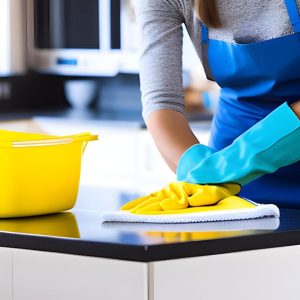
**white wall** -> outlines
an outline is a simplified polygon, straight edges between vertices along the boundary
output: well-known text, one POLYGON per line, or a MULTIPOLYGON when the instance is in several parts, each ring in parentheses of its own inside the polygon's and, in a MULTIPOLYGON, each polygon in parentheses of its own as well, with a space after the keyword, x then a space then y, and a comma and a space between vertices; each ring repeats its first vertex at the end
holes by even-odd
POLYGON ((0 76, 12 74, 19 74, 25 72, 26 31, 26 0, 0 0, 0 71, 0 76))

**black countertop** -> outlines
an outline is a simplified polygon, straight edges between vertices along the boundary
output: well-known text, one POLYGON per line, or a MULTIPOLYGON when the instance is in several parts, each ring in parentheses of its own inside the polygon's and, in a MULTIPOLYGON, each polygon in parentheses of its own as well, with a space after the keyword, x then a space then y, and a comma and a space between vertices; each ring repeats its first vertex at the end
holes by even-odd
POLYGON ((294 245, 300 244, 300 210, 281 209, 281 218, 268 218, 256 220, 219 222, 191 224, 135 224, 101 223, 101 212, 106 211, 117 210, 120 205, 136 196, 119 190, 119 189, 95 187, 81 187, 75 208, 68 212, 45 216, 28 218, 0 220, 0 247, 18 248, 90 256, 145 262, 200 256, 294 245))

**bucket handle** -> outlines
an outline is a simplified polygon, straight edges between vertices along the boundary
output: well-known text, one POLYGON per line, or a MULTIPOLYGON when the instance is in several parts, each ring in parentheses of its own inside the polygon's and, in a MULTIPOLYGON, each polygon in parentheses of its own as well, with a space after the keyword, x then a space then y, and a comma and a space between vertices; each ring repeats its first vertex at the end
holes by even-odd
POLYGON ((92 135, 88 134, 86 135, 74 135, 69 137, 55 138, 48 139, 42 140, 29 141, 13 142, 0 142, 0 147, 24 147, 43 146, 47 146, 63 144, 67 144, 77 142, 83 142, 86 144, 88 143, 86 142, 98 140, 98 135, 92 135))

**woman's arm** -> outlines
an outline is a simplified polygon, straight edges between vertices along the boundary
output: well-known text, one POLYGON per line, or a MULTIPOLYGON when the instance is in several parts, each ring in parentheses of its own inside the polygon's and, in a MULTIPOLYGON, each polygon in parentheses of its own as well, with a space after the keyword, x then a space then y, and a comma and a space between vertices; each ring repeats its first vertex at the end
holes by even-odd
POLYGON ((143 107, 143 115, 149 130, 159 150, 169 167, 175 172, 180 158, 184 151, 198 142, 191 130, 186 119, 183 114, 185 109, 182 82, 182 25, 184 21, 179 1, 163 0, 144 0, 138 2, 137 14, 139 23, 141 29, 143 45, 140 63, 140 76, 143 107))
MULTIPOLYGON (((148 120, 148 128, 161 154, 170 168, 175 172, 177 168, 178 163, 183 153, 189 148, 194 145, 200 143, 197 139, 190 128, 185 116, 181 113, 175 111, 169 110, 160 110, 152 113, 148 120)), ((291 105, 292 109, 300 120, 300 101, 299 101, 291 105)))
POLYGON ((148 128, 155 142, 157 147, 168 165, 175 173, 176 171, 178 162, 183 153, 189 148, 193 145, 199 143, 197 139, 190 128, 185 116, 181 113, 175 111, 169 110, 160 110, 151 114, 148 120, 148 128))
POLYGON ((198 142, 192 132, 184 115, 185 108, 184 101, 182 77, 182 25, 184 21, 182 1, 166 0, 143 0, 138 2, 137 12, 138 22, 141 30, 142 38, 142 51, 140 61, 140 77, 143 108, 143 116, 157 146, 163 157, 171 169, 175 172, 179 159, 185 150, 198 142))

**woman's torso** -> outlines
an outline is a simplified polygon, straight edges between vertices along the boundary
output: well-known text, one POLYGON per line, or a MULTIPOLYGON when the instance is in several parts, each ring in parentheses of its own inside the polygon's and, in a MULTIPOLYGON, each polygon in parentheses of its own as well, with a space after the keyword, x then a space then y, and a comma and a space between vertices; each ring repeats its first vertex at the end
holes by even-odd
MULTIPOLYGON (((184 112, 184 101, 181 78, 179 71, 182 66, 180 46, 182 42, 181 24, 185 24, 191 40, 200 59, 201 55, 201 23, 195 14, 191 0, 145 0, 136 2, 138 19, 142 30, 142 53, 140 63, 141 85, 143 108, 143 114, 146 119, 154 111, 160 109, 173 109, 184 112)), ((285 5, 284 0, 240 0, 236 1, 228 0, 216 0, 223 28, 209 30, 209 38, 228 42, 247 43, 262 41, 291 34, 293 31, 285 5)), ((296 0, 299 8, 300 0, 296 0)))
MULTIPOLYGON (((181 65, 180 54, 178 50, 181 40, 181 35, 176 33, 179 29, 180 23, 185 23, 186 26, 199 57, 201 57, 201 23, 196 17, 193 9, 191 0, 146 0, 140 7, 142 23, 145 27, 154 25, 150 34, 150 29, 144 42, 144 49, 141 61, 141 72, 142 94, 144 106, 144 110, 149 112, 158 109, 174 109, 184 111, 182 89, 180 79, 175 76, 179 72, 181 65), (155 79, 145 75, 151 71, 155 74, 155 79)), ((209 29, 209 38, 232 43, 244 44, 265 41, 293 34, 293 29, 286 8, 284 0, 257 0, 249 1, 245 0, 237 1, 216 0, 223 26, 219 29, 209 29)), ((220 149, 228 144, 240 134, 265 116, 267 111, 275 108, 276 104, 267 102, 262 105, 259 101, 251 102, 250 98, 244 105, 237 104, 233 101, 227 101, 227 114, 222 113, 222 105, 217 114, 218 127, 212 138, 216 141, 214 147, 220 149), (227 141, 224 140, 224 131, 227 135, 227 141), (229 130, 233 127, 240 130, 229 130)), ((273 188, 279 188, 282 195, 285 191, 290 191, 296 197, 292 202, 297 199, 300 204, 300 164, 280 170, 275 176, 269 175, 260 181, 261 185, 260 190, 266 191, 266 194, 260 193, 260 198, 254 199, 259 201, 276 196, 276 191, 271 197, 269 191, 273 188), (281 185, 285 185, 286 189, 280 189, 281 185)), ((247 188, 251 196, 251 190, 255 189, 255 184, 253 188, 247 188)), ((299 7, 300 0, 296 0, 299 7)), ((278 99, 278 103, 285 100, 278 99)))
MULTIPOLYGON (((266 116, 277 107, 285 102, 292 103, 300 99, 300 25, 299 11, 295 0, 285 0, 284 8, 289 10, 290 17, 288 19, 290 26, 294 28, 288 35, 270 38, 265 40, 257 41, 250 39, 236 40, 232 42, 226 42, 215 39, 208 39, 206 27, 202 27, 206 35, 202 36, 203 62, 208 75, 219 83, 222 89, 219 106, 213 121, 210 145, 216 149, 221 149, 231 144, 233 140, 266 116)), ((272 174, 265 175, 242 188, 242 195, 260 202, 269 202, 288 207, 300 207, 300 162, 283 168, 272 174)), ((265 27, 269 29, 268 24, 272 19, 268 17, 265 27)), ((285 124, 274 124, 275 132, 277 126, 281 127, 285 124)), ((298 141, 293 141, 298 145, 298 141)))

